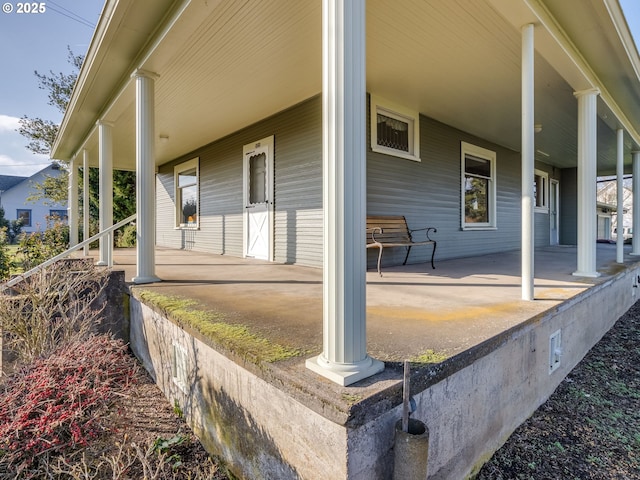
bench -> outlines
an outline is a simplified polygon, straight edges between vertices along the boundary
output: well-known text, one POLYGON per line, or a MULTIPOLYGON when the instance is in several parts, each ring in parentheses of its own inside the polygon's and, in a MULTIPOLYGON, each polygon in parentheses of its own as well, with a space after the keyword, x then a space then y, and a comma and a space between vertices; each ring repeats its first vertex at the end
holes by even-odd
POLYGON ((377 265, 378 274, 382 275, 381 270, 381 261, 384 247, 397 247, 402 246, 407 247, 407 252, 403 265, 406 265, 409 255, 412 246, 427 245, 432 244, 433 248, 431 259, 432 268, 435 269, 434 262, 434 258, 436 247, 436 241, 429 238, 430 231, 437 232, 436 228, 432 227, 427 227, 418 229, 410 230, 404 216, 367 216, 366 232, 367 243, 366 248, 378 248, 379 250, 377 265), (413 240, 412 234, 418 231, 426 231, 426 240, 420 241, 413 240))

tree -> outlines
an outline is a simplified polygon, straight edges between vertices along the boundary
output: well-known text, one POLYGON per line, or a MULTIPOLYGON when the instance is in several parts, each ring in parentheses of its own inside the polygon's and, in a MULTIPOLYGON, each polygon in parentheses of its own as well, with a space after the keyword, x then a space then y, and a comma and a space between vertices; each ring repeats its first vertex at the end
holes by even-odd
MULTIPOLYGON (((40 89, 48 91, 48 104, 55 107, 63 114, 66 110, 80 69, 84 58, 82 55, 75 55, 68 46, 68 62, 75 68, 71 74, 49 72, 51 75, 41 74, 37 71, 33 72, 38 79, 40 89)), ((25 115, 20 120, 19 133, 30 140, 27 148, 37 154, 50 154, 59 126, 54 122, 36 117, 31 119, 25 115)))
MULTIPOLYGON (((75 55, 68 46, 68 62, 74 68, 71 73, 55 73, 51 71, 47 74, 42 74, 37 71, 34 72, 38 80, 39 88, 48 91, 48 104, 57 108, 61 113, 65 112, 71 97, 76 80, 84 59, 83 55, 75 55)), ((25 115, 20 120, 19 133, 29 140, 27 148, 35 154, 50 154, 60 126, 52 121, 39 118, 30 118, 25 115)), ((121 171, 115 170, 113 176, 114 198, 114 218, 116 222, 121 220, 135 213, 135 172, 121 171)), ((41 201, 48 205, 59 204, 67 200, 68 190, 68 165, 64 162, 59 162, 63 170, 59 176, 46 176, 41 183, 32 185, 36 192, 27 199, 32 202, 41 201)), ((90 176, 90 210, 92 216, 97 217, 98 211, 98 174, 97 169, 91 169, 90 176)))

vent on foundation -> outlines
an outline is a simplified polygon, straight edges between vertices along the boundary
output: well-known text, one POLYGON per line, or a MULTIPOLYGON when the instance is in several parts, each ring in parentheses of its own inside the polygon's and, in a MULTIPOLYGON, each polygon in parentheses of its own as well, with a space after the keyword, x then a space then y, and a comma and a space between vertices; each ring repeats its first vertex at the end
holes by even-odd
POLYGON ((188 358, 186 349, 181 345, 174 343, 173 344, 172 374, 173 381, 183 393, 187 393, 188 387, 188 380, 187 376, 188 368, 188 358))
POLYGON ((549 372, 550 374, 556 370, 560 365, 562 352, 561 347, 561 330, 558 330, 551 335, 549 339, 549 372))

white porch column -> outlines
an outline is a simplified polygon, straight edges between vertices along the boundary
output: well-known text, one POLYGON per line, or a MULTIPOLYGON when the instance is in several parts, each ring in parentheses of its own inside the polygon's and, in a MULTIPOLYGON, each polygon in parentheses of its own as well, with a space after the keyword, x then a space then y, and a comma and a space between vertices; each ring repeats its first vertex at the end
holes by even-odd
POLYGON ((597 152, 597 97, 599 93, 599 89, 589 89, 573 93, 578 101, 578 206, 577 211, 578 234, 577 257, 577 270, 572 274, 576 276, 596 277, 600 275, 596 269, 596 246, 597 234, 596 211, 597 152))
MULTIPOLYGON (((103 231, 113 225, 113 158, 112 135, 112 124, 104 121, 98 121, 99 147, 99 230, 103 231)), ((112 265, 112 254, 113 244, 112 235, 100 237, 99 260, 96 265, 107 266, 112 265)))
POLYGON ((384 364, 369 357, 366 351, 366 254, 365 250, 366 208, 366 135, 365 0, 323 0, 323 184, 324 208, 323 353, 306 361, 307 368, 341 385, 349 385, 384 370, 384 364))
POLYGON ((616 184, 617 190, 617 229, 616 252, 616 263, 624 263, 624 238, 623 234, 624 220, 624 187, 623 183, 624 177, 624 167, 623 162, 624 156, 624 130, 620 128, 617 131, 617 155, 616 170, 617 180, 616 184))
POLYGON ((79 207, 78 202, 79 198, 78 185, 78 165, 77 158, 75 155, 71 160, 69 166, 68 193, 68 209, 69 243, 71 248, 72 247, 78 244, 78 227, 79 207))
POLYGON ((631 255, 637 256, 640 255, 640 234, 637 235, 635 231, 640 232, 640 151, 636 150, 632 151, 633 173, 632 183, 633 197, 633 210, 632 225, 633 229, 632 246, 632 250, 631 255))
MULTIPOLYGON (((90 238, 90 176, 89 157, 88 150, 83 149, 83 241, 90 238)), ((89 245, 84 246, 84 255, 89 256, 89 245)))
POLYGON ((522 171, 521 180, 522 184, 521 215, 521 268, 522 300, 534 300, 534 294, 534 174, 535 166, 534 109, 534 24, 527 24, 522 29, 522 136, 522 171))
POLYGON ((155 135, 155 111, 154 86, 157 75, 153 73, 137 69, 132 76, 136 82, 136 204, 137 220, 136 224, 137 236, 137 274, 132 280, 135 284, 152 283, 160 280, 155 274, 155 155, 154 151, 155 135))

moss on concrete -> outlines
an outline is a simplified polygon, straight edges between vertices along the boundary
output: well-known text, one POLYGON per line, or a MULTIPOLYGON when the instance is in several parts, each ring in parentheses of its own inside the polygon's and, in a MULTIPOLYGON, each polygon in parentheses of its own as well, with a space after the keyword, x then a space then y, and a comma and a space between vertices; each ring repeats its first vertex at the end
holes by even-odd
POLYGON ((409 359, 410 362, 416 364, 430 364, 441 363, 449 357, 446 354, 432 350, 433 349, 428 349, 422 353, 409 359))
POLYGON ((271 363, 302 355, 306 353, 299 349, 293 348, 275 343, 252 332, 244 325, 225 322, 225 315, 222 313, 204 309, 205 307, 195 300, 179 296, 164 295, 147 289, 135 289, 135 296, 145 303, 150 305, 163 312, 169 318, 180 326, 187 326, 195 330, 215 343, 253 363, 266 362, 271 363))

